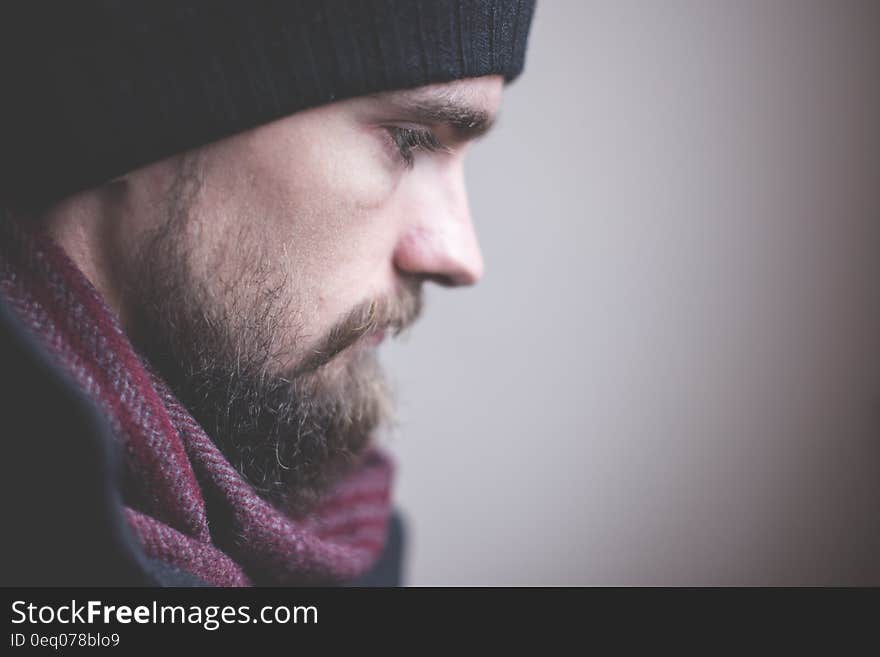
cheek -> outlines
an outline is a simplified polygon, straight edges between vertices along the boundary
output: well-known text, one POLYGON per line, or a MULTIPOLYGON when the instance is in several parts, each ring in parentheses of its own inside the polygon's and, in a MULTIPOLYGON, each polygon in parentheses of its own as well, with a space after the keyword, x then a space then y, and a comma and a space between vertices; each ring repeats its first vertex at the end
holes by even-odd
POLYGON ((326 113, 305 114, 300 120, 270 125, 267 130, 255 132, 251 147, 254 157, 250 158, 250 184, 261 186, 260 195, 294 207, 306 207, 308 216, 320 215, 322 207, 330 215, 338 217, 345 211, 355 213, 381 207, 393 192, 398 176, 389 166, 382 142, 374 129, 368 129, 346 118, 344 114, 326 113))
POLYGON ((290 163, 294 182, 286 186, 279 180, 273 187, 280 190, 277 204, 273 209, 276 234, 286 243, 294 261, 296 271, 326 296, 336 295, 336 288, 351 277, 365 278, 389 251, 394 232, 394 222, 390 209, 396 180, 383 168, 371 143, 361 143, 359 147, 349 146, 350 140, 340 140, 322 144, 320 153, 311 145, 307 156, 290 163))
POLYGON ((291 283, 286 290, 295 295, 297 321, 308 335, 317 335, 365 298, 388 289, 388 277, 397 224, 393 207, 400 174, 389 163, 380 138, 366 129, 325 118, 268 125, 272 129, 257 130, 230 148, 213 152, 199 213, 207 221, 204 230, 214 244, 215 261, 224 271, 223 278, 235 277, 247 269, 248 261, 260 256, 291 283))
POLYGON ((266 233, 266 238, 275 241, 295 241, 312 250, 343 236, 346 231, 359 229, 369 217, 379 213, 393 192, 396 182, 394 173, 387 168, 379 139, 358 127, 346 123, 331 116, 314 115, 288 121, 280 121, 229 140, 210 150, 202 205, 217 217, 217 222, 232 228, 246 223, 266 233))
POLYGON ((258 257, 279 275, 264 284, 286 281, 285 294, 294 297, 292 310, 305 335, 317 337, 357 304, 389 288, 393 247, 402 215, 397 210, 401 177, 399 168, 391 166, 381 138, 375 132, 329 112, 303 113, 225 141, 207 152, 205 186, 199 199, 200 235, 196 237, 201 253, 210 252, 207 275, 233 282, 253 271, 253 261, 258 257))

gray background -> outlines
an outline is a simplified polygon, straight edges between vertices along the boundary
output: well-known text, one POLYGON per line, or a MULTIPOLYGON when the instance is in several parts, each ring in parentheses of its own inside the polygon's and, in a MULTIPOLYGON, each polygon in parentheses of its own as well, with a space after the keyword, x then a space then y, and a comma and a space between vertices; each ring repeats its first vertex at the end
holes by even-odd
POLYGON ((880 192, 880 54, 880 2, 610 2, 543 0, 537 9, 524 76, 507 90, 497 131, 474 149, 467 167, 472 208, 488 269, 483 283, 468 290, 431 289, 425 317, 404 344, 385 347, 384 357, 400 399, 401 425, 388 442, 399 463, 397 501, 406 514, 410 535, 406 573, 409 584, 880 584, 880 192))

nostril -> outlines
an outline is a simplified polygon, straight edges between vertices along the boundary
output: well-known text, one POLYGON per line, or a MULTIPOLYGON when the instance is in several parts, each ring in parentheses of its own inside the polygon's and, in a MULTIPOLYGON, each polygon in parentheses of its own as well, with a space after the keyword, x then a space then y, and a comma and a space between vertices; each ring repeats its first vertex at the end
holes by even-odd
POLYGON ((414 274, 405 270, 395 264, 395 270, 398 277, 405 281, 410 281, 410 285, 420 286, 426 283, 433 283, 445 287, 452 287, 457 285, 453 276, 447 274, 435 273, 424 273, 414 274))
POLYGON ((463 284, 458 281, 454 275, 448 274, 431 274, 423 276, 425 280, 435 283, 444 287, 453 287, 463 284))

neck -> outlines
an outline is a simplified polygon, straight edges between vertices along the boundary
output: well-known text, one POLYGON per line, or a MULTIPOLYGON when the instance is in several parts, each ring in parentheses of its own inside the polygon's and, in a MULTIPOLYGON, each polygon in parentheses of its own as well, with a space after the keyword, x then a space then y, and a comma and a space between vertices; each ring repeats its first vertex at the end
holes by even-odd
POLYGON ((109 307, 125 322, 126 312, 122 270, 122 257, 127 247, 124 232, 124 223, 121 211, 123 191, 119 186, 109 185, 64 199, 32 219, 36 227, 59 245, 101 295, 109 307))

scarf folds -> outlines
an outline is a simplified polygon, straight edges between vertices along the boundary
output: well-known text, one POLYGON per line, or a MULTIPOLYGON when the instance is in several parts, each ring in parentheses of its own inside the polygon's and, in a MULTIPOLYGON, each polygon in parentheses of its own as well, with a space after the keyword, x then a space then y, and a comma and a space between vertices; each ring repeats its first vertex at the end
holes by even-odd
POLYGON ((55 361, 100 409, 117 441, 121 456, 124 517, 146 555, 216 586, 279 585, 324 585, 341 583, 364 574, 376 563, 384 547, 390 518, 393 463, 385 452, 373 447, 337 481, 305 517, 295 519, 262 499, 235 469, 161 379, 143 363, 123 331, 120 322, 86 278, 60 248, 46 236, 31 233, 10 221, 0 220, 0 297, 55 361))

